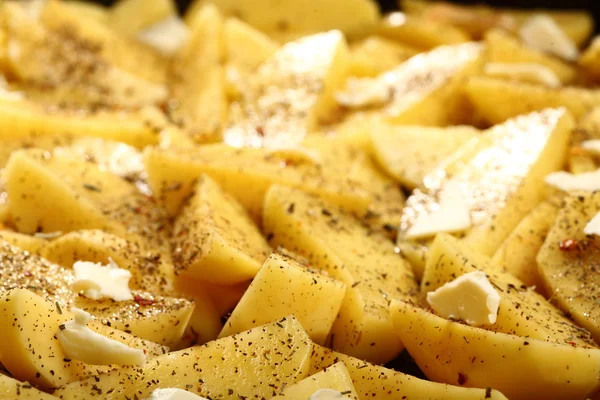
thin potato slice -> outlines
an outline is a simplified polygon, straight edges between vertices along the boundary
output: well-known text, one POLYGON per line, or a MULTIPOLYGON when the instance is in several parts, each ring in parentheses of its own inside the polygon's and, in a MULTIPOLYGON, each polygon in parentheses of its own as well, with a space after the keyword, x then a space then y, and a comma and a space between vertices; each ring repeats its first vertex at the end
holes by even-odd
POLYGON ((39 400, 50 400, 57 399, 53 396, 37 389, 27 382, 22 382, 18 380, 0 373, 0 398, 7 399, 39 400))
MULTIPOLYGON (((195 191, 174 224, 172 244, 175 272, 182 281, 190 277, 199 280, 205 280, 216 284, 231 285, 250 280, 254 277, 270 253, 271 249, 259 230, 243 208, 233 197, 223 191, 210 177, 204 175, 199 178, 195 191)), ((278 318, 291 314, 287 313, 278 318)))
POLYGON ((97 388, 106 393, 110 390, 110 399, 139 397, 146 398, 156 388, 181 388, 207 398, 232 398, 240 396, 248 398, 258 397, 263 398, 276 395, 287 387, 306 377, 309 369, 312 344, 306 333, 296 319, 288 317, 282 320, 200 346, 193 347, 150 360, 141 368, 123 368, 82 381, 67 385, 54 392, 55 396, 66 400, 87 399, 94 394, 97 388))
POLYGON ((385 362, 394 358, 402 349, 402 344, 397 340, 390 321, 387 306, 390 299, 395 298, 416 300, 417 286, 409 264, 396 254, 392 245, 384 236, 371 233, 352 217, 335 207, 315 197, 293 189, 281 186, 273 186, 267 194, 264 207, 263 226, 273 245, 280 245, 307 258, 311 264, 321 268, 347 285, 347 292, 339 315, 332 328, 331 345, 334 349, 376 362, 385 362))
POLYGON ((279 254, 272 254, 265 262, 241 299, 227 320, 220 334, 223 337, 238 333, 291 314, 295 315, 315 343, 323 344, 337 316, 346 292, 346 288, 344 284, 310 270, 291 259, 279 254))
POLYGON ((600 371, 600 349, 586 349, 493 332, 446 320, 410 304, 393 300, 391 306, 391 311, 398 334, 405 344, 408 351, 428 378, 434 381, 468 387, 493 387, 505 394, 509 399, 565 399, 584 398, 597 390, 600 385, 597 377, 600 371))

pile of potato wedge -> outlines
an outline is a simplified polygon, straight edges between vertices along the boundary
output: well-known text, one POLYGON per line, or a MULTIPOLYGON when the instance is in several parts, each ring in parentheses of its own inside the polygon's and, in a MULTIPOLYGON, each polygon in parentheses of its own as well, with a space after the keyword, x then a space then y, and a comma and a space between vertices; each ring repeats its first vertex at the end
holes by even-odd
POLYGON ((398 12, 382 14, 373 0, 196 0, 181 18, 172 0, 121 0, 109 8, 81 1, 54 0, 0 1, 0 399, 192 399, 272 399, 530 399, 600 399, 600 88, 600 37, 593 38, 594 22, 586 12, 496 9, 434 1, 402 0, 398 12), (427 295, 471 272, 482 271, 501 298, 494 323, 472 324, 434 311, 427 295), (89 364, 70 355, 57 335, 77 314, 76 308, 91 314, 90 330, 145 354, 143 365, 89 364), (75 263, 82 261, 128 270, 131 299, 95 298, 76 288, 75 263), (398 359, 413 361, 423 374, 409 375, 398 359), (171 397, 159 397, 157 389, 181 389, 171 397))

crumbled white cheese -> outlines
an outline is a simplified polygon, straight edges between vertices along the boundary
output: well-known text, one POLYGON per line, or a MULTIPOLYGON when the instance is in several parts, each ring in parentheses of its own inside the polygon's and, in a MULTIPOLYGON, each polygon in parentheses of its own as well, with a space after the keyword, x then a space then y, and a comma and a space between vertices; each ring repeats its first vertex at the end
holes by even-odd
POLYGON ((413 224, 406 233, 406 238, 412 239, 432 236, 441 232, 457 232, 467 230, 471 225, 470 209, 467 202, 459 181, 451 180, 444 184, 439 195, 438 209, 428 212, 420 212, 413 224))
POLYGON ((127 270, 119 268, 112 260, 107 266, 90 262, 78 261, 73 265, 74 273, 74 281, 72 285, 73 291, 82 292, 85 297, 96 300, 107 298, 117 301, 133 300, 133 296, 129 286, 129 281, 131 277, 131 273, 127 270))
POLYGON ((588 140, 580 143, 580 147, 588 151, 593 153, 600 154, 600 140, 588 140))
POLYGON ((174 388, 166 388, 164 389, 155 389, 151 394, 148 400, 209 400, 204 397, 202 397, 182 389, 174 388))
POLYGON ((487 75, 505 78, 510 78, 532 83, 541 84, 553 88, 561 86, 561 81, 554 71, 543 65, 535 63, 489 63, 485 65, 484 71, 487 75))
POLYGON ((329 389, 319 389, 308 399, 311 400, 349 400, 349 398, 340 392, 335 390, 329 389))
POLYGON ((477 326, 493 324, 496 322, 498 309, 501 297, 492 285, 485 274, 480 271, 474 271, 461 276, 454 280, 445 284, 434 291, 427 293, 427 301, 433 310, 439 315, 445 318, 449 318, 461 320, 472 326, 477 326))
POLYGON ((188 28, 184 22, 178 17, 173 15, 138 33, 137 38, 140 41, 154 48, 163 54, 169 56, 173 55, 181 48, 188 38, 190 33, 188 28))
POLYGON ((595 191, 600 190, 600 169, 596 170, 597 171, 582 173, 576 175, 562 171, 552 173, 546 176, 545 181, 548 184, 556 188, 566 192, 581 190, 584 191, 595 191))
POLYGON ((88 328, 87 325, 91 318, 90 314, 82 310, 75 308, 71 308, 74 318, 61 326, 56 335, 66 357, 70 359, 82 361, 87 364, 98 365, 141 365, 145 363, 146 357, 143 350, 132 348, 124 344, 102 335, 88 328))
POLYGON ((578 60, 579 52, 577 47, 574 43, 564 32, 550 16, 541 14, 531 16, 523 25, 520 30, 520 36, 524 43, 531 48, 549 53, 570 61, 578 60))
POLYGON ((593 235, 600 236, 600 212, 599 212, 587 223, 584 229, 584 233, 587 235, 593 235))
POLYGON ((349 78, 346 84, 346 90, 336 93, 335 97, 339 104, 349 108, 359 108, 376 105, 384 104, 390 100, 392 92, 389 84, 384 79, 362 78, 349 78))

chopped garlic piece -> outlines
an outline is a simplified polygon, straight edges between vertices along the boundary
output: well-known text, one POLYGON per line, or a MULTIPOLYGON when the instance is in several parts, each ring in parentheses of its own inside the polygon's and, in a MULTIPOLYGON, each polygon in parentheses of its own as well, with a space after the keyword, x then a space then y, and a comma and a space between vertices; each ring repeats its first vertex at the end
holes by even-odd
POLYGON ((590 152, 600 154, 600 140, 588 140, 580 143, 580 147, 590 152))
POLYGON ((104 336, 88 328, 87 325, 91 318, 90 314, 82 310, 75 308, 71 308, 74 318, 62 325, 56 335, 64 352, 65 356, 71 359, 81 361, 87 364, 98 365, 141 365, 145 363, 146 357, 142 350, 132 348, 124 344, 104 336))
POLYGON ((576 61, 579 55, 579 51, 573 42, 556 23, 550 16, 542 14, 531 16, 520 29, 520 36, 526 45, 537 50, 543 51, 560 57, 570 61, 576 61))
POLYGON ((112 262, 107 266, 90 262, 77 261, 73 266, 75 276, 72 286, 74 291, 82 292, 85 297, 96 300, 107 298, 117 301, 133 300, 133 296, 129 286, 129 281, 132 275, 128 270, 122 269, 112 262))
POLYGON ((576 175, 562 171, 552 173, 545 177, 545 182, 548 184, 556 188, 566 192, 579 190, 586 191, 595 191, 600 190, 600 169, 592 172, 588 172, 576 175))
POLYGON ((387 102, 391 99, 391 89, 389 84, 384 79, 362 78, 349 78, 347 82, 346 90, 336 93, 336 99, 338 103, 346 107, 353 108, 360 108, 370 106, 383 104, 387 102))
POLYGON ((583 232, 587 235, 593 235, 600 236, 600 212, 599 212, 591 219, 585 227, 583 232))
POLYGON ((451 180, 444 184, 439 195, 439 209, 429 212, 420 212, 413 224, 407 232, 405 237, 410 239, 431 236, 441 232, 457 232, 467 230, 471 225, 470 209, 466 200, 459 181, 451 180))
POLYGON ((487 75, 506 78, 511 78, 531 83, 541 84, 553 88, 559 87, 561 84, 559 77, 550 69, 543 65, 535 63, 487 63, 484 70, 487 75))
POLYGON ((311 400, 349 400, 349 398, 340 392, 335 390, 329 389, 319 389, 308 399, 311 400))
POLYGON ((154 48, 163 54, 169 56, 173 55, 181 48, 188 38, 190 33, 188 28, 184 22, 178 17, 173 15, 161 21, 138 33, 137 38, 140 41, 154 48))
POLYGON ((204 397, 202 397, 182 389, 174 388, 166 388, 164 389, 155 389, 151 394, 148 400, 209 400, 204 397))
POLYGON ((432 292, 427 293, 427 301, 434 311, 439 315, 445 318, 449 318, 461 320, 472 326, 488 325, 496 322, 498 309, 501 297, 489 281, 485 273, 478 271, 474 271, 461 276, 454 280, 449 282, 432 292))

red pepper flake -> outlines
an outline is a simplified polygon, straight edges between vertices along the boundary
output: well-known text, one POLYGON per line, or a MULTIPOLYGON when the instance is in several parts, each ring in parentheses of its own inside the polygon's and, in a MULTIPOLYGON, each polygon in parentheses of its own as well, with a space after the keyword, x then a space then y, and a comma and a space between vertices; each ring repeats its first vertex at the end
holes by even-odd
POLYGON ((572 341, 571 341, 567 342, 567 343, 574 347, 576 347, 576 343, 572 341))
POLYGON ((27 271, 26 271, 22 274, 26 277, 31 277, 33 276, 31 272, 27 271))
POLYGON ((559 243, 559 247, 561 251, 565 251, 567 252, 580 249, 579 248, 579 243, 577 240, 573 239, 568 239, 564 240, 559 243))
POLYGON ((135 295, 133 300, 138 304, 142 306, 147 306, 155 304, 156 302, 155 300, 149 299, 144 298, 138 295, 135 295))
POLYGON ((463 385, 467 382, 468 379, 466 375, 461 373, 458 373, 458 384, 462 386, 463 385))

